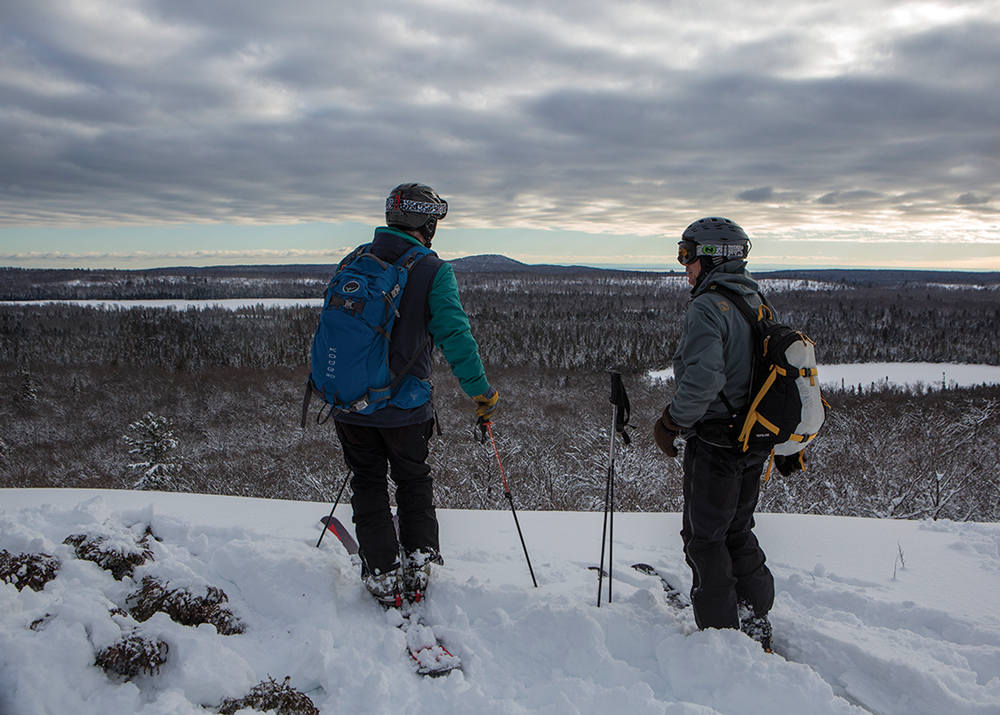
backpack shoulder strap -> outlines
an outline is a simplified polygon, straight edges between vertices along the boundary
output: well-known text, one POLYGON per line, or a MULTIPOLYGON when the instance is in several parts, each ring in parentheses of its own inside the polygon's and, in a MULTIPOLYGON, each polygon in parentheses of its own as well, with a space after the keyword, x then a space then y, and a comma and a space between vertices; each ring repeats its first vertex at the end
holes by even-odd
POLYGON ((359 246, 341 260, 338 264, 337 270, 334 273, 338 273, 359 258, 363 254, 369 251, 371 244, 367 243, 359 246))
MULTIPOLYGON (((421 246, 414 246, 400 257, 394 265, 398 266, 408 273, 420 261, 428 256, 437 254, 427 247, 421 246)), ((429 332, 424 341, 409 359, 405 366, 395 377, 390 386, 390 395, 394 395, 403 379, 407 375, 417 359, 431 341, 429 332)))
MULTIPOLYGON (((712 290, 730 300, 750 324, 752 327, 761 319, 750 306, 745 297, 741 295, 729 288, 717 283, 712 283, 707 290, 712 290)), ((773 311, 770 305, 762 294, 758 292, 763 304, 773 318, 773 311)))

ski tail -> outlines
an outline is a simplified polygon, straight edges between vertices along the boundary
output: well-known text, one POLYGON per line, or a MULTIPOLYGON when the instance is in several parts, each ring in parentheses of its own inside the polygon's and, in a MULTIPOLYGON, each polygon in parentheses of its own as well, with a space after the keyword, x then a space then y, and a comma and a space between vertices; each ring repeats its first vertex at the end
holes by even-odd
POLYGON ((328 530, 332 532, 344 546, 348 553, 352 555, 358 554, 359 548, 357 543, 340 520, 338 518, 330 516, 323 516, 320 520, 328 530))
POLYGON ((667 600, 670 605, 678 609, 687 609, 690 605, 690 600, 683 592, 673 577, 668 576, 661 572, 656 570, 653 566, 643 563, 632 564, 632 568, 642 573, 658 577, 666 594, 667 600))

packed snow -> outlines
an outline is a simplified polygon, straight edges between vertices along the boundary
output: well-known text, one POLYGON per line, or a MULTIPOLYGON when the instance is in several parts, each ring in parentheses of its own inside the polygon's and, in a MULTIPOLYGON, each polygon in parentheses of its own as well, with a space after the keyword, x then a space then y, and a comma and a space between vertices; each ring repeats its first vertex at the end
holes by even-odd
MULTIPOLYGON (((435 680, 417 675, 390 616, 364 592, 355 563, 331 533, 316 547, 328 505, 156 492, 8 489, 1 491, 0 548, 12 553, 42 552, 58 556, 62 570, 39 592, 0 582, 0 714, 177 714, 214 712, 223 699, 241 697, 270 677, 307 694, 322 713, 431 713, 695 715, 781 714, 994 715, 1000 712, 1000 525, 761 514, 756 528, 776 578, 775 653, 770 655, 739 631, 697 631, 688 612, 669 607, 658 580, 629 568, 645 561, 690 586, 679 537, 680 517, 676 514, 615 514, 610 602, 606 589, 599 608, 595 567, 600 557, 602 513, 517 512, 539 587, 533 585, 510 511, 439 511, 445 565, 437 568, 425 604, 437 635, 463 662, 462 669, 435 680), (212 625, 182 626, 160 613, 137 628, 169 644, 168 658, 157 674, 122 680, 95 666, 95 653, 137 626, 113 612, 148 574, 179 588, 222 588, 245 633, 222 636, 212 625), (120 582, 62 542, 70 535, 89 534, 130 542, 149 526, 153 558, 120 582)), ((336 515, 350 527, 350 506, 339 505, 336 515)), ((531 475, 509 475, 516 500, 517 481, 531 475)))

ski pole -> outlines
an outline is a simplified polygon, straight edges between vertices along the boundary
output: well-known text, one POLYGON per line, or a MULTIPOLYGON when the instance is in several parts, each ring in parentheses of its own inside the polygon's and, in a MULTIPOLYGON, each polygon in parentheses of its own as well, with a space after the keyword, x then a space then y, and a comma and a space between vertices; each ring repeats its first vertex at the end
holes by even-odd
POLYGON ((484 433, 488 433, 498 465, 502 479, 505 496, 509 503, 525 556, 534 587, 538 587, 537 581, 535 577, 526 546, 515 509, 511 492, 508 485, 493 433, 492 432, 492 422, 480 418, 479 424, 484 433))
MULTIPOLYGON (((335 510, 347 485, 347 483, 351 475, 349 470, 337 496, 333 503, 333 507, 327 520, 327 524, 333 518, 335 510)), ((325 535, 328 530, 325 526, 317 543, 317 548, 319 548, 325 535)))
POLYGON ((610 436, 609 459, 605 495, 604 522, 602 533, 602 541, 599 571, 599 582, 597 607, 600 607, 603 583, 605 546, 607 545, 608 561, 608 602, 612 603, 613 545, 614 498, 614 471, 616 434, 620 432, 624 445, 630 444, 630 439, 625 431, 630 418, 630 404, 619 372, 611 371, 611 395, 610 400, 613 406, 610 436))
POLYGON ((605 549, 607 545, 608 557, 608 602, 612 602, 612 579, 613 517, 614 454, 615 440, 614 421, 611 432, 609 454, 609 461, 606 479, 603 527, 602 534, 602 541, 599 572, 599 582, 597 607, 600 608, 603 583, 605 556, 605 549), (610 543, 608 542, 609 522, 610 515, 610 528, 611 536, 610 543))

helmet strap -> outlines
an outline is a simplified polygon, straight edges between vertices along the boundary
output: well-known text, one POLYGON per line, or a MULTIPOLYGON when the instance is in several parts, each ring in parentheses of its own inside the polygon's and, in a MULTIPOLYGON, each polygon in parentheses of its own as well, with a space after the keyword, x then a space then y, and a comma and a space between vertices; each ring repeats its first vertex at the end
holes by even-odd
POLYGON ((436 232, 437 220, 436 218, 431 218, 417 230, 423 238, 425 247, 430 248, 432 240, 436 232))

